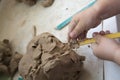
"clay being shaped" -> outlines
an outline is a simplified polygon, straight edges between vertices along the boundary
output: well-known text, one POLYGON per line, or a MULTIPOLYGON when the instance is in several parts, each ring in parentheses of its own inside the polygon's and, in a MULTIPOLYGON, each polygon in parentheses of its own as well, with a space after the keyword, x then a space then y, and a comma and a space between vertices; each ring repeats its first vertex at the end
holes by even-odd
POLYGON ((85 59, 85 57, 83 56, 81 56, 75 53, 67 43, 63 43, 56 38, 56 37, 49 33, 42 33, 42 34, 33 38, 29 43, 27 47, 27 53, 24 55, 19 64, 19 71, 20 75, 25 79, 23 80, 78 80, 80 75, 81 69, 83 69, 83 62, 85 59))

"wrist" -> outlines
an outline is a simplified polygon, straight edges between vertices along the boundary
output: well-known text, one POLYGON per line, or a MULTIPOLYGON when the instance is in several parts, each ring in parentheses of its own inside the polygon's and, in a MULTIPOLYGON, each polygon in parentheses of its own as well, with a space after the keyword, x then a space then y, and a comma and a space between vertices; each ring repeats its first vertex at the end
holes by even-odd
POLYGON ((118 64, 120 64, 120 46, 116 51, 114 55, 114 57, 113 61, 117 63, 118 64))
POLYGON ((114 1, 116 0, 110 0, 112 1, 106 0, 98 0, 94 6, 97 12, 97 15, 99 19, 103 20, 118 14, 120 13, 120 1, 118 0, 114 1))

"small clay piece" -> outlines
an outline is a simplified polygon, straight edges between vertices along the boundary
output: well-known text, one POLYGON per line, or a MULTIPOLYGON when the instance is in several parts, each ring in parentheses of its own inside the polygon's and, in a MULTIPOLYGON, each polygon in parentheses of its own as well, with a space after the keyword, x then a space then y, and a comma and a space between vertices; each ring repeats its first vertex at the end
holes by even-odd
POLYGON ((15 72, 18 68, 18 64, 20 60, 22 57, 22 55, 18 53, 13 54, 9 41, 10 40, 5 39, 2 41, 0 41, 0 73, 12 76, 16 73, 15 72))
POLYGON ((33 26, 33 36, 34 38, 37 34, 37 30, 36 26, 33 26))
MULTIPOLYGON (((44 7, 48 7, 52 5, 54 1, 55 0, 40 0, 42 6, 44 7)), ((16 1, 25 3, 26 4, 32 6, 36 4, 38 0, 16 0, 16 1)))
POLYGON ((41 0, 41 4, 43 7, 47 7, 51 6, 54 2, 54 0, 41 0))
POLYGON ((16 0, 16 1, 25 3, 26 4, 31 6, 36 4, 37 0, 16 0))
POLYGON ((88 48, 90 48, 90 45, 88 45, 88 48))
POLYGON ((74 49, 80 48, 79 47, 79 41, 78 40, 74 40, 70 39, 68 44, 69 44, 70 47, 74 49))
POLYGON ((31 6, 36 4, 37 0, 23 0, 24 3, 31 6))
POLYGON ((83 67, 83 62, 85 59, 85 57, 84 56, 80 56, 73 51, 69 45, 70 44, 60 42, 56 37, 49 33, 44 33, 40 35, 33 38, 29 43, 27 47, 27 52, 20 61, 19 66, 19 71, 20 75, 25 79, 23 80, 78 80, 78 79, 80 75, 81 70, 83 67))

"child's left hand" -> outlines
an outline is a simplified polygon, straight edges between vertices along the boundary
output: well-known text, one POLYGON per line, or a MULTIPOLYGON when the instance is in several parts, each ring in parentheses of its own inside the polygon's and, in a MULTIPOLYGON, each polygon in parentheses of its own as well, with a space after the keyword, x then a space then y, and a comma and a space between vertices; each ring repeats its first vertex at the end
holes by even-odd
POLYGON ((108 37, 102 36, 105 34, 110 32, 107 31, 106 33, 102 31, 103 32, 98 33, 94 33, 93 36, 96 41, 96 43, 93 43, 91 47, 92 47, 94 55, 102 59, 108 60, 115 61, 115 57, 117 52, 120 48, 120 46, 118 42, 112 39, 106 38, 108 37))

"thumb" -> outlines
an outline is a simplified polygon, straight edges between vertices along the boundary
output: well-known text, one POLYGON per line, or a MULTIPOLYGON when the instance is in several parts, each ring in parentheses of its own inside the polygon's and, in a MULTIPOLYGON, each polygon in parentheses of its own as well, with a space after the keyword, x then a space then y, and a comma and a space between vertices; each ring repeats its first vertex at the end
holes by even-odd
POLYGON ((102 36, 98 34, 96 34, 92 37, 95 39, 95 43, 93 43, 92 42, 91 47, 93 51, 94 55, 96 55, 96 53, 98 50, 99 45, 102 39, 102 36))
POLYGON ((95 43, 98 44, 102 41, 103 36, 99 34, 96 35, 92 37, 95 39, 95 43))
POLYGON ((99 57, 99 45, 95 43, 92 43, 91 46, 93 53, 95 56, 99 57))
POLYGON ((98 44, 94 43, 93 44, 92 42, 91 47, 93 51, 94 52, 95 52, 98 46, 98 44))

